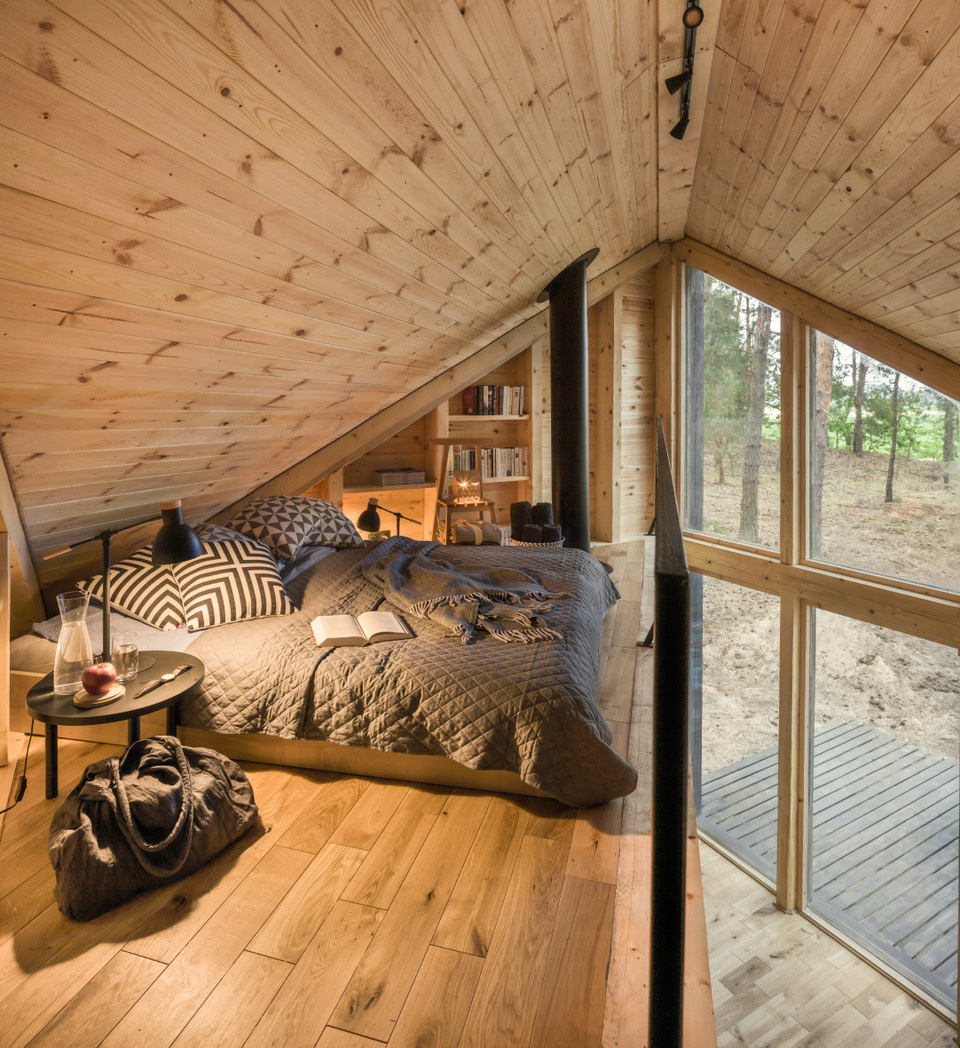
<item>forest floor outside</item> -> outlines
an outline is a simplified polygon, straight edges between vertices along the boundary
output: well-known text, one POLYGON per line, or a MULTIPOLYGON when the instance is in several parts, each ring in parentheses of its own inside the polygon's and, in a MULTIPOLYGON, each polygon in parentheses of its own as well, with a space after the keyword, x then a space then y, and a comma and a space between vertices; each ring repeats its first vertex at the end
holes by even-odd
MULTIPOLYGON (((826 560, 942 588, 960 591, 960 478, 954 473, 945 485, 943 462, 897 457, 892 503, 884 502, 888 455, 868 452, 861 458, 846 450, 830 448, 827 453, 821 511, 821 552, 826 560)), ((956 649, 830 613, 816 613, 815 717, 817 726, 839 717, 860 721, 957 761, 960 735, 960 658, 956 649)), ((779 604, 772 596, 704 578, 703 770, 709 772, 777 744, 779 604)), ((707 467, 704 484, 704 518, 706 531, 734 538, 739 534, 741 481, 729 468, 723 485, 707 467)), ((779 510, 778 448, 765 442, 761 464, 760 529, 762 543, 774 549, 778 544, 779 510)))

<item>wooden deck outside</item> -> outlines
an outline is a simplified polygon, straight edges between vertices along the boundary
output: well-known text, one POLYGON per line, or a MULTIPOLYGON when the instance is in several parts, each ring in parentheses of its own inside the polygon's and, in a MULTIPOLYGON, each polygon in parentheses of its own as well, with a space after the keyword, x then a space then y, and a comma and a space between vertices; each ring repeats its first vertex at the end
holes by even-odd
MULTIPOLYGON (((960 813, 960 766, 947 758, 938 756, 861 723, 837 719, 815 732, 811 895, 810 908, 950 1008, 956 1006, 958 969, 958 817, 960 813)), ((699 828, 771 879, 775 878, 777 786, 777 755, 774 747, 703 777, 702 802, 697 816, 699 828)))

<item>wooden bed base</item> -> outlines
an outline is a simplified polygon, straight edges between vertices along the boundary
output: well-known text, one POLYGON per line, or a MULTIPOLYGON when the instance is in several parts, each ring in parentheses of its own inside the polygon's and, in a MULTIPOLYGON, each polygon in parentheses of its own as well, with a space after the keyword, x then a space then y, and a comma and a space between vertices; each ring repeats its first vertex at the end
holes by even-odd
POLYGON ((182 726, 177 731, 184 744, 211 748, 235 760, 317 769, 356 776, 367 776, 532 796, 548 797, 546 793, 526 784, 516 773, 493 770, 473 770, 445 757, 387 752, 311 739, 286 739, 262 735, 225 735, 202 729, 182 726))
MULTIPOLYGON (((300 739, 290 740, 264 735, 229 735, 183 726, 177 731, 184 744, 211 748, 235 760, 315 769, 351 775, 419 782, 494 792, 546 797, 545 793, 527 784, 515 773, 504 771, 476 771, 445 757, 385 752, 316 740, 300 739)), ((11 729, 18 732, 29 731, 30 717, 25 704, 26 693, 43 675, 18 671, 11 673, 11 729)), ((124 721, 99 726, 60 728, 61 737, 125 745, 128 727, 124 721)), ((142 718, 141 735, 163 734, 165 728, 164 711, 142 718)))

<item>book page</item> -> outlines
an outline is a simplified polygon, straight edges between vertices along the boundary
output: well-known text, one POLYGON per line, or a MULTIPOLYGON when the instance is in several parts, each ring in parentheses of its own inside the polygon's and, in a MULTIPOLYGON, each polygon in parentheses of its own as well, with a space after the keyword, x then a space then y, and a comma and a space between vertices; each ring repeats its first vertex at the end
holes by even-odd
POLYGON ((392 612, 371 611, 363 613, 357 617, 357 622, 369 641, 391 639, 401 639, 412 635, 402 620, 392 612))
POLYGON ((341 645, 361 645, 365 643, 366 639, 356 619, 349 615, 316 616, 311 622, 311 627, 318 645, 324 646, 341 645))

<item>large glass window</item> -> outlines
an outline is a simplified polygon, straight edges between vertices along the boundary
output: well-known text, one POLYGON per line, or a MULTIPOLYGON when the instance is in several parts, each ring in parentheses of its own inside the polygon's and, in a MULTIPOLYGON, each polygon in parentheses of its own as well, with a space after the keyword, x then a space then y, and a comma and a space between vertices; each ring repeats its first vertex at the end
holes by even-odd
POLYGON ((815 676, 811 779, 811 813, 808 884, 808 907, 911 979, 952 1010, 957 1000, 958 890, 958 816, 960 812, 960 717, 957 696, 960 691, 960 662, 954 649, 820 610, 815 617, 815 676))
POLYGON ((776 875, 779 669, 779 599, 723 581, 695 574, 691 576, 692 649, 691 654, 691 755, 699 827, 772 882, 776 875))
POLYGON ((957 402, 819 332, 811 336, 811 501, 810 556, 833 563, 960 591, 960 482, 957 459, 960 424, 957 402))
POLYGON ((773 549, 779 548, 780 372, 780 319, 778 310, 688 266, 685 335, 685 396, 684 527, 773 549))

